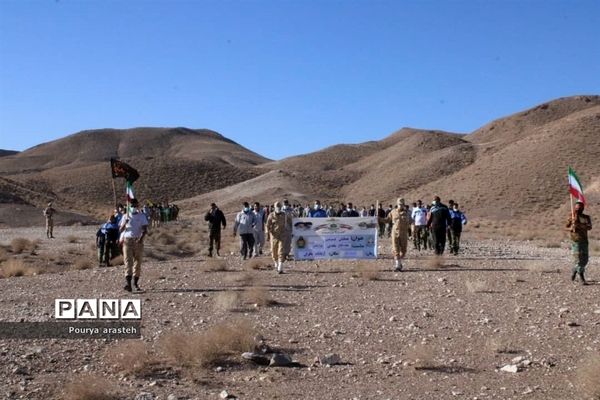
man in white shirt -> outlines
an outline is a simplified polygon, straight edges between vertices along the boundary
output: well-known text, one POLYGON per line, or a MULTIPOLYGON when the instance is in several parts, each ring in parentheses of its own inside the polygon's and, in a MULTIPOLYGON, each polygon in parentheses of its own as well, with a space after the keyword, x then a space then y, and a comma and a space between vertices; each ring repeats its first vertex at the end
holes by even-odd
POLYGON ((120 226, 121 238, 123 242, 123 248, 124 262, 127 269, 125 290, 132 292, 132 275, 133 277, 133 288, 137 291, 141 291, 138 285, 141 272, 141 268, 143 253, 143 240, 147 232, 148 221, 146 215, 138 210, 138 199, 133 199, 131 203, 132 208, 131 213, 126 215, 121 219, 120 226))
POLYGON ((427 245, 424 237, 426 233, 427 226, 427 210, 422 205, 422 201, 418 200, 416 205, 412 211, 412 219, 414 222, 414 229, 413 238, 414 244, 416 249, 420 251, 422 246, 426 249, 427 245))
POLYGON ((265 238, 264 229, 265 217, 265 213, 259 202, 255 202, 253 206, 253 211, 256 220, 254 228, 254 255, 257 256, 262 255, 265 238))

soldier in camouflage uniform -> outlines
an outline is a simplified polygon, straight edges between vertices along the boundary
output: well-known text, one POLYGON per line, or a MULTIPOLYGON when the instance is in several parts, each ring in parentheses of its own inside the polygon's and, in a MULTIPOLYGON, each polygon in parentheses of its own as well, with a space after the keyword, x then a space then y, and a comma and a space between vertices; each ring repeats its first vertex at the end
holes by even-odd
POLYGON ((587 215, 583 213, 584 209, 584 204, 578 200, 575 205, 574 215, 569 218, 565 227, 569 230, 572 243, 572 252, 575 265, 572 271, 571 279, 573 282, 576 278, 577 274, 579 274, 582 284, 586 285, 587 283, 585 279, 585 269, 589 260, 588 239, 588 231, 592 229, 592 225, 591 218, 587 215))
POLYGON ((53 233, 53 217, 56 212, 56 211, 52 206, 53 202, 49 202, 47 207, 43 210, 43 215, 45 216, 46 226, 46 230, 47 238, 54 238, 53 233))
POLYGON ((285 250, 284 248, 286 241, 291 241, 290 232, 287 227, 289 218, 285 211, 282 209, 282 205, 279 201, 274 204, 274 211, 268 214, 265 226, 265 230, 270 239, 271 245, 271 254, 278 274, 283 273, 283 264, 286 258, 285 250))
POLYGON ((405 206, 405 202, 403 198, 399 198, 397 201, 397 207, 393 210, 392 210, 387 219, 388 223, 392 223, 393 225, 391 233, 392 239, 395 271, 401 271, 403 267, 402 264, 401 259, 405 257, 407 251, 408 235, 411 219, 405 206))

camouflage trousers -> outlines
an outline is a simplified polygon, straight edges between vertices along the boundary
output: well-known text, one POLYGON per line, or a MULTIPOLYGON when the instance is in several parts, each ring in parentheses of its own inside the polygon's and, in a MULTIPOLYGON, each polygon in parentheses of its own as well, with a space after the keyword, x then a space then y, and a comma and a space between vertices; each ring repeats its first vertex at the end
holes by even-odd
POLYGON ((572 253, 574 264, 573 272, 576 272, 582 275, 585 273, 585 269, 588 263, 589 259, 589 249, 588 242, 586 241, 584 242, 572 242, 572 253))
POLYGON ((46 230, 47 238, 52 238, 53 236, 53 218, 46 217, 46 230))
POLYGON ((272 258, 274 262, 284 262, 285 260, 284 248, 284 244, 283 240, 278 239, 271 236, 271 252, 272 258))
POLYGON ((392 232, 392 239, 394 259, 400 259, 405 257, 407 250, 408 239, 408 235, 406 231, 404 232, 392 232))

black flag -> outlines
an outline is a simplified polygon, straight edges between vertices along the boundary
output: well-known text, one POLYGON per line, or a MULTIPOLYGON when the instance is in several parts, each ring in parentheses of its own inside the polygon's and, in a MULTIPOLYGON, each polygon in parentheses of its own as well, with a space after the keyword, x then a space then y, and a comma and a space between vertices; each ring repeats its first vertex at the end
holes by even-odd
POLYGON ((111 170, 113 179, 119 177, 125 178, 128 182, 132 183, 136 181, 139 177, 138 171, 126 163, 111 157, 110 163, 111 161, 111 170))

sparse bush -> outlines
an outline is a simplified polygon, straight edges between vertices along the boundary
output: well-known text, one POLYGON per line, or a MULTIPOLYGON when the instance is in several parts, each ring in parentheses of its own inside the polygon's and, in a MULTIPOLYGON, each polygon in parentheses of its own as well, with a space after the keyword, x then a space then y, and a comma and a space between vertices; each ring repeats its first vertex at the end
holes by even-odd
POLYGON ((514 342, 508 339, 506 339, 491 337, 487 342, 487 346, 490 351, 494 353, 501 354, 516 354, 520 352, 514 342))
POLYGON ((211 260, 206 260, 202 266, 203 270, 207 272, 214 272, 227 271, 228 267, 226 261, 222 259, 209 259, 211 260))
POLYGON ((430 258, 428 263, 430 268, 440 268, 444 266, 444 258, 441 256, 437 256, 437 255, 430 258))
POLYGON ((240 295, 236 292, 221 292, 216 295, 215 300, 214 306, 216 310, 230 311, 234 311, 239 309, 241 304, 240 295))
POLYGON ((35 243, 25 238, 20 237, 18 238, 14 238, 11 242, 11 248, 13 253, 20 254, 26 251, 30 253, 33 253, 37 247, 35 243))
POLYGON ((154 366, 158 364, 158 360, 152 354, 150 346, 146 342, 140 341, 134 341, 128 340, 119 343, 111 348, 107 351, 107 358, 108 362, 115 366, 117 370, 129 375, 143 376, 148 373, 152 372, 154 366))
POLYGON ((268 306, 272 306, 278 303, 270 297, 269 292, 266 288, 262 287, 254 287, 247 289, 244 293, 243 297, 246 303, 255 304, 258 306, 263 307, 268 306))
POLYGON ((371 281, 375 281, 379 279, 379 272, 376 266, 373 266, 364 264, 360 264, 355 267, 355 270, 353 276, 358 278, 362 278, 364 280, 371 281))
POLYGON ((8 255, 6 249, 2 246, 0 246, 0 263, 8 260, 8 255))
POLYGON ((164 353, 176 364, 189 368, 197 366, 208 367, 223 361, 229 356, 253 350, 255 343, 254 339, 255 330, 247 320, 237 320, 230 323, 223 323, 215 326, 202 333, 186 334, 169 334, 160 339, 159 346, 164 353))
POLYGON ((413 367, 416 369, 431 369, 436 367, 434 356, 435 352, 431 346, 423 345, 417 345, 408 350, 407 358, 413 362, 413 367))
POLYGON ((272 263, 272 262, 269 258, 261 257, 259 258, 253 258, 249 260, 244 264, 244 268, 254 270, 268 270, 273 268, 272 263))
POLYGON ((0 268, 0 276, 3 278, 15 277, 26 276, 30 276, 38 273, 38 269, 33 266, 26 264, 23 260, 19 259, 10 259, 3 263, 0 268))
POLYGON ((251 285, 254 281, 254 276, 249 273, 245 272, 241 272, 243 273, 237 273, 233 275, 228 275, 225 280, 228 282, 232 283, 239 286, 247 286, 251 285))
POLYGON ((79 238, 77 236, 73 235, 68 235, 67 238, 66 237, 68 243, 77 243, 79 238))
POLYGON ((467 290, 471 293, 480 293, 484 292, 488 290, 487 283, 484 281, 478 280, 474 280, 476 281, 466 281, 465 283, 467 290))
POLYGON ((104 379, 94 375, 80 375, 65 386, 61 397, 65 400, 117 400, 118 398, 114 386, 104 379))
POLYGON ((540 261, 542 260, 538 261, 533 261, 529 263, 528 262, 527 268, 530 272, 535 273, 543 274, 546 273, 559 273, 560 269, 556 267, 550 265, 545 261, 540 261))
POLYGON ((73 265, 73 268, 77 270, 86 270, 92 268, 92 263, 87 259, 79 258, 81 259, 77 259, 73 265))
POLYGON ((600 354, 597 353, 590 356, 581 363, 577 369, 576 382, 581 393, 591 399, 600 400, 600 354))

